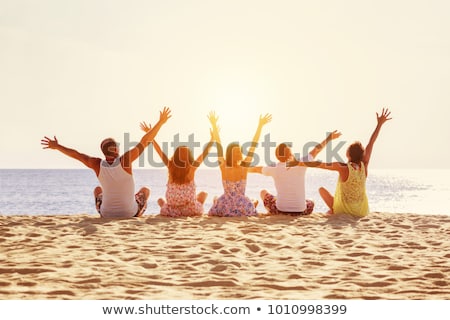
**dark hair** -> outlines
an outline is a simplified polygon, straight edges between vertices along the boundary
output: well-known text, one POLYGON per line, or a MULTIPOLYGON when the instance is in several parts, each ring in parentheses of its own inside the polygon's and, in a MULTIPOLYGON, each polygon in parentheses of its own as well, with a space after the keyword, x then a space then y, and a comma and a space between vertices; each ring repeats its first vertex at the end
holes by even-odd
POLYGON ((361 143, 362 142, 356 141, 349 146, 347 150, 347 154, 351 162, 359 164, 363 159, 365 149, 364 148, 361 143))
POLYGON ((179 146, 181 147, 177 147, 172 158, 169 162, 169 166, 168 167, 169 171, 169 175, 171 176, 173 182, 179 184, 183 184, 188 182, 188 173, 193 167, 194 160, 191 151, 188 147, 184 146, 179 146), (181 149, 187 149, 188 157, 187 159, 182 159, 181 154, 182 156, 181 149))
POLYGON ((227 168, 228 167, 232 167, 233 163, 232 159, 233 157, 233 149, 236 148, 240 148, 239 144, 237 142, 233 142, 228 145, 226 151, 226 157, 225 159, 227 168))
POLYGON ((276 156, 279 161, 284 162, 287 160, 286 157, 286 149, 290 147, 285 143, 282 143, 278 145, 275 152, 276 152, 276 156))
POLYGON ((117 147, 117 145, 116 141, 112 138, 105 138, 101 143, 100 147, 102 151, 105 156, 112 156, 111 151, 109 151, 109 148, 113 146, 116 147, 117 147))

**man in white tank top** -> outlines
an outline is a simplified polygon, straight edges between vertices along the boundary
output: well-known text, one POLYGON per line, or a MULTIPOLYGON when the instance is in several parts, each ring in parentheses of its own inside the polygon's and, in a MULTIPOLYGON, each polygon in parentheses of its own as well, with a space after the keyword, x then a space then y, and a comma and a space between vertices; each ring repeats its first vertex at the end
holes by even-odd
MULTIPOLYGON (((287 144, 283 143, 276 147, 276 156, 279 161, 275 166, 257 167, 251 168, 249 172, 260 173, 273 178, 277 194, 276 196, 270 193, 265 189, 261 191, 261 197, 265 207, 270 214, 285 214, 297 216, 302 215, 307 215, 312 213, 314 208, 314 201, 305 198, 305 179, 306 167, 294 166, 291 164, 299 162, 295 158, 290 148, 287 144)), ((327 143, 336 138, 340 137, 341 133, 334 131, 329 134, 325 140, 318 144, 310 151, 308 155, 299 160, 302 162, 308 162, 313 160, 321 150, 325 147, 327 143)))
POLYGON ((96 207, 100 215, 107 218, 126 218, 136 216, 141 216, 145 211, 147 200, 150 195, 150 190, 146 187, 141 188, 135 195, 135 184, 132 169, 132 164, 142 153, 147 146, 152 142, 162 125, 171 117, 169 108, 165 107, 160 113, 160 118, 156 125, 142 137, 140 141, 137 145, 120 156, 117 143, 111 138, 104 139, 101 144, 101 149, 105 157, 105 160, 98 158, 89 156, 61 145, 54 136, 54 141, 47 137, 41 140, 44 149, 55 149, 81 162, 86 166, 94 171, 101 185, 95 188, 94 193, 96 203, 96 207))

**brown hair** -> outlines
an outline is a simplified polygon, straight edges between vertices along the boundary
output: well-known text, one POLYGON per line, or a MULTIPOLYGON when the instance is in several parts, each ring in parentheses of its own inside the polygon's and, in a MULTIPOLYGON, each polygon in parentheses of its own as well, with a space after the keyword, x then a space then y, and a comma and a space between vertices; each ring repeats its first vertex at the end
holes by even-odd
POLYGON ((236 142, 232 142, 234 143, 230 143, 227 147, 226 153, 226 157, 225 162, 226 160, 226 166, 228 167, 232 167, 233 165, 233 149, 236 148, 240 148, 239 144, 236 142))
POLYGON ((290 148, 289 147, 286 143, 281 143, 281 144, 277 146, 276 151, 275 151, 277 159, 281 162, 286 162, 287 160, 286 149, 290 148))
POLYGON ((179 184, 184 184, 189 182, 188 175, 190 171, 193 167, 194 160, 191 152, 189 148, 185 146, 181 146, 176 149, 172 158, 169 162, 168 169, 170 178, 174 183, 179 184))
POLYGON ((106 156, 113 156, 112 152, 108 149, 113 146, 116 147, 117 147, 117 145, 116 141, 112 138, 105 138, 101 143, 100 147, 102 151, 102 153, 106 156))
POLYGON ((361 143, 362 142, 356 141, 349 146, 347 150, 347 155, 350 161, 351 162, 359 164, 363 159, 364 154, 365 150, 361 143))

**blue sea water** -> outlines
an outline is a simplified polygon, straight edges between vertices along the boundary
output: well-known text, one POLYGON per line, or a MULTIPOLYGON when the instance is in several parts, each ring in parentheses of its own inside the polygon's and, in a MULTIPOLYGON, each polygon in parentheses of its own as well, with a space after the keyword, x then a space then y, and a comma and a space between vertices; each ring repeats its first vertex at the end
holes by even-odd
MULTIPOLYGON (((19 214, 36 215, 75 214, 86 213, 96 215, 93 196, 93 188, 99 184, 92 170, 84 169, 0 169, 0 215, 15 215, 19 214)), ((378 170, 372 169, 367 180, 367 190, 371 211, 402 213, 437 214, 450 214, 450 170, 378 170)), ((134 171, 136 186, 136 190, 142 186, 147 186, 151 188, 151 195, 146 214, 152 214, 159 213, 159 208, 156 202, 159 197, 164 197, 167 174, 167 170, 147 169, 139 169, 134 171)), ((308 169, 306 182, 307 196, 316 202, 315 211, 325 213, 327 209, 316 190, 321 186, 327 187, 333 194, 338 176, 334 173, 317 169, 308 169)), ((205 213, 209 210, 214 196, 221 196, 222 190, 220 170, 199 169, 196 174, 197 192, 205 191, 209 193, 205 206, 205 213)), ((271 178, 256 174, 249 174, 247 184, 247 195, 252 198, 259 199, 259 193, 262 188, 275 192, 274 184, 271 178)), ((266 212, 260 201, 257 212, 266 212)))

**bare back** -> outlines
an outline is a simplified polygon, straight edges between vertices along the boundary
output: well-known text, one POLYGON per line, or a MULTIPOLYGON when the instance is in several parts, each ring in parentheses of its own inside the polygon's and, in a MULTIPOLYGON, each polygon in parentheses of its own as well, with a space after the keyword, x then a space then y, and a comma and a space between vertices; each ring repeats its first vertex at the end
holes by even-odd
POLYGON ((227 167, 225 162, 223 162, 220 166, 221 171, 222 175, 222 180, 233 181, 235 181, 246 180, 247 176, 247 168, 241 166, 237 166, 227 167))

